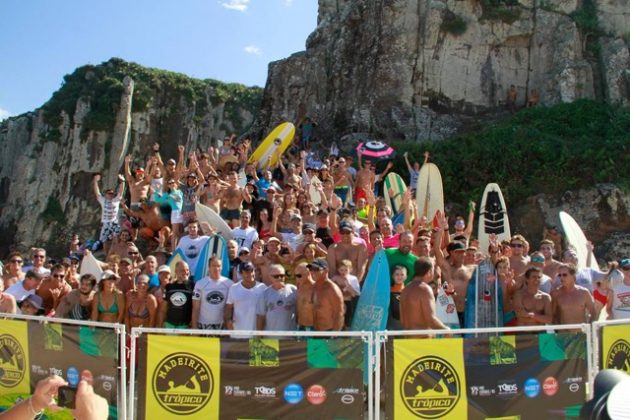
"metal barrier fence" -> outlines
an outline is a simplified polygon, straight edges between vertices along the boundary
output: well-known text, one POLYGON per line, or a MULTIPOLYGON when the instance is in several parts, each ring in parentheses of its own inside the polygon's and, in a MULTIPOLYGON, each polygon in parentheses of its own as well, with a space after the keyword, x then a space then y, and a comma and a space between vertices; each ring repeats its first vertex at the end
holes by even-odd
POLYGON ((316 418, 321 416, 357 418, 357 412, 362 417, 373 418, 373 336, 371 332, 295 332, 194 330, 132 328, 128 418, 152 418, 194 414, 202 409, 206 418, 219 418, 219 405, 222 414, 231 417, 258 417, 262 414, 274 417, 293 417, 316 418))
POLYGON ((76 385, 80 379, 81 372, 87 368, 93 375, 95 392, 104 396, 110 403, 110 415, 113 415, 111 407, 116 406, 116 416, 120 419, 126 419, 127 398, 126 375, 125 325, 99 322, 84 321, 13 314, 2 314, 0 325, 0 353, 6 354, 10 357, 15 357, 16 352, 27 350, 22 359, 27 362, 22 364, 19 379, 12 383, 5 381, 8 376, 5 368, 0 376, 0 390, 4 395, 11 393, 23 397, 29 395, 38 381, 54 373, 64 378, 72 385, 76 385), (20 343, 14 348, 4 348, 12 342, 20 343), (114 388, 111 378, 112 372, 116 383, 114 388))
MULTIPOLYGON (((290 332, 183 330, 133 328, 130 334, 130 361, 129 386, 127 390, 127 354, 125 326, 121 324, 81 321, 22 315, 1 314, 0 337, 11 337, 36 356, 29 359, 30 384, 34 385, 39 378, 56 371, 67 380, 83 368, 98 370, 100 363, 86 365, 82 358, 86 353, 91 357, 109 357, 117 363, 117 381, 114 395, 119 419, 136 418, 135 412, 137 408, 135 395, 141 382, 136 367, 146 376, 148 355, 146 345, 150 336, 175 338, 175 344, 170 344, 169 350, 178 351, 183 341, 179 337, 215 338, 219 342, 250 342, 240 337, 267 339, 273 339, 285 342, 303 342, 309 339, 360 340, 362 344, 364 383, 368 386, 364 391, 367 398, 366 414, 368 419, 382 418, 380 395, 386 387, 385 380, 389 369, 393 367, 389 365, 387 342, 401 339, 401 344, 404 340, 422 337, 436 349, 440 340, 449 343, 448 338, 465 337, 461 343, 485 337, 522 337, 528 333, 534 333, 578 331, 585 335, 587 382, 585 391, 592 389, 593 379, 599 370, 605 368, 616 368, 630 372, 630 320, 602 321, 586 324, 548 326, 451 330, 446 334, 433 330, 365 332, 290 332), (111 347, 108 334, 113 334, 118 338, 115 344, 115 359, 103 354, 102 344, 111 347), (99 336, 98 331, 108 331, 107 335, 99 336), (139 365, 139 354, 143 359, 139 365)), ((221 391, 240 395, 248 390, 237 386, 221 391)), ((243 353, 236 352, 232 360, 242 360, 243 353)), ((0 390, 8 388, 0 377, 0 390)), ((356 346, 344 348, 348 351, 358 351, 356 346)), ((314 399, 323 398, 314 390, 314 399)), ((348 401, 357 397, 349 393, 348 401)), ((101 384, 101 391, 107 387, 101 384)))
MULTIPOLYGON (((514 350, 511 356, 508 343, 507 364, 513 363, 509 373, 514 375, 515 367, 522 363, 516 364, 516 342, 529 340, 529 346, 541 352, 543 347, 538 348, 537 337, 544 336, 554 341, 554 334, 527 334, 551 332, 578 331, 584 333, 584 341, 578 338, 576 352, 584 344, 583 360, 586 366, 573 371, 585 372, 588 380, 576 374, 570 380, 575 382, 570 391, 577 394, 568 396, 579 401, 579 395, 585 395, 592 386, 593 375, 586 373, 593 371, 591 329, 587 324, 556 326, 471 329, 452 330, 445 334, 435 330, 403 331, 389 331, 377 332, 375 336, 376 349, 374 414, 388 418, 393 418, 418 415, 424 418, 467 418, 470 401, 479 402, 480 410, 490 405, 488 401, 500 395, 503 400, 514 399, 522 389, 527 398, 542 395, 542 387, 548 386, 547 396, 555 394, 559 388, 558 381, 552 376, 548 377, 550 383, 541 384, 532 376, 529 391, 527 381, 514 381, 507 377, 501 377, 498 386, 475 385, 465 388, 466 378, 472 370, 475 376, 491 375, 491 371, 506 360, 492 360, 493 354, 488 354, 488 359, 474 368, 468 366, 469 360, 491 349, 494 353, 492 340, 500 347, 511 341, 514 350), (381 411, 381 393, 387 389, 385 412, 381 411), (427 379, 435 381, 428 389, 422 382, 427 379), (389 347, 394 354, 388 354, 386 343, 392 339, 389 347), (399 353, 406 363, 395 361, 399 353), (450 352, 462 354, 449 359, 450 352), (466 343, 466 363, 464 363, 464 343, 466 343), (472 346, 477 346, 477 355, 473 354, 472 346), (469 404, 460 404, 464 397, 469 404), (459 405, 460 412, 451 411, 459 405), (409 394, 408 387, 412 388, 414 394, 409 394), (419 340, 411 340, 415 337, 423 337, 419 340), (454 338, 465 336, 461 341, 454 338), (429 397, 422 396, 427 390, 429 397), (452 360, 460 360, 459 365, 452 360), (489 343, 482 343, 487 338, 489 343), (406 350, 407 358, 403 358, 406 350)), ((576 334, 564 334, 563 338, 574 341, 576 334)), ((475 383, 485 383, 482 378, 475 383)), ((545 355, 553 360, 554 355, 545 355)), ((485 417, 496 417, 486 413, 485 417)), ((582 364, 572 361, 575 366, 582 364)), ((572 385, 567 382, 567 389, 572 385)))

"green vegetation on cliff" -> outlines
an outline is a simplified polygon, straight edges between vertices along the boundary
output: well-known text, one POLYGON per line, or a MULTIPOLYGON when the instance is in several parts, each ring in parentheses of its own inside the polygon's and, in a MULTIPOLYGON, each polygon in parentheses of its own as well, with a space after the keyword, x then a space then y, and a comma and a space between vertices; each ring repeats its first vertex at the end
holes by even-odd
POLYGON ((496 182, 500 185, 507 201, 512 205, 521 204, 527 197, 540 193, 557 193, 591 186, 597 183, 612 182, 625 189, 630 187, 630 109, 588 100, 580 100, 573 103, 526 109, 505 120, 483 127, 480 131, 437 142, 431 141, 419 144, 406 142, 392 145, 398 151, 394 167, 408 180, 408 175, 402 154, 408 150, 410 159, 422 162, 424 150, 430 151, 432 161, 438 165, 442 174, 447 200, 463 207, 469 200, 479 201, 486 183, 496 182))
POLYGON ((86 133, 91 130, 112 130, 124 88, 123 79, 127 76, 131 77, 135 83, 132 107, 133 112, 142 112, 153 102, 159 99, 160 103, 154 103, 153 106, 177 108, 182 101, 195 106, 195 116, 200 118, 211 108, 225 103, 226 113, 233 118, 233 124, 239 125, 235 109, 245 109, 253 114, 257 113, 262 97, 262 87, 248 87, 235 83, 225 83, 211 79, 195 79, 180 73, 145 67, 116 58, 111 59, 99 65, 86 65, 78 68, 71 74, 64 76, 63 84, 43 107, 45 122, 53 128, 49 136, 59 133, 53 130, 62 123, 61 111, 65 111, 72 121, 78 100, 85 97, 90 103, 90 110, 84 121, 83 132, 86 133))

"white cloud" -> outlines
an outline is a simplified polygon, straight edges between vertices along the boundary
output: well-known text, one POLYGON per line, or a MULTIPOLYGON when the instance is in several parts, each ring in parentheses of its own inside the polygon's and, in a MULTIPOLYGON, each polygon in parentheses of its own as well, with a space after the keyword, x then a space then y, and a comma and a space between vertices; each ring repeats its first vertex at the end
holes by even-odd
POLYGON ((262 50, 258 47, 253 45, 249 45, 244 48, 244 50, 246 53, 258 56, 261 56, 262 54, 262 50))
POLYGON ((0 108, 0 121, 1 121, 11 116, 12 115, 9 111, 2 108, 0 108))
POLYGON ((226 1, 221 3, 221 4, 224 8, 241 12, 245 12, 249 6, 250 0, 230 0, 226 1))

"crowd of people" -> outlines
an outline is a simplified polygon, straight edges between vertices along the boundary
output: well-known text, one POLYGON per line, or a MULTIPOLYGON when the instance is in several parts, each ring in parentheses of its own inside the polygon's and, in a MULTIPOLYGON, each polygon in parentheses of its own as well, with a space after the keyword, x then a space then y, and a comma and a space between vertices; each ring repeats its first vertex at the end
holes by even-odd
POLYGON ((602 318, 630 318, 630 258, 611 263, 602 271, 590 267, 590 261, 578 261, 576 249, 564 247, 560 233, 550 228, 535 250, 527 239, 518 234, 503 242, 491 237, 489 249, 479 249, 479 242, 472 237, 476 203, 469 203, 469 215, 454 218, 453 226, 447 217, 423 216, 413 200, 421 164, 406 159, 410 186, 401 196, 399 215, 385 204, 382 179, 392 167, 391 161, 377 174, 376 163, 363 156, 342 155, 336 147, 324 156, 298 136, 289 150, 278 158, 276 167, 266 167, 264 162, 249 162, 251 147, 249 140, 237 141, 235 136, 225 138, 221 147, 187 153, 180 145, 177 158, 164 161, 156 143, 145 157, 127 156, 118 184, 101 191, 99 174, 93 177, 93 193, 101 208, 101 227, 97 241, 82 241, 75 234, 66 257, 52 262, 43 248, 33 248, 29 255, 12 251, 3 266, 0 312, 39 315, 149 327, 285 331, 298 330, 336 331, 350 328, 363 284, 375 254, 383 249, 389 263, 391 291, 387 329, 438 329, 464 326, 467 293, 477 265, 492 263, 496 270, 495 281, 503 302, 499 326, 583 323, 602 318), (222 235, 218 227, 198 220, 195 208, 197 202, 211 208, 229 224, 232 238, 227 241, 228 268, 219 254, 200 262, 200 252, 213 235, 222 235), (91 253, 101 259, 102 275, 79 274, 80 260, 91 253), (435 307, 451 302, 447 312, 457 312, 459 325, 449 324, 435 307), (178 247, 186 257, 170 267, 169 258, 178 247), (208 264, 207 277, 193 278, 199 264, 208 264))

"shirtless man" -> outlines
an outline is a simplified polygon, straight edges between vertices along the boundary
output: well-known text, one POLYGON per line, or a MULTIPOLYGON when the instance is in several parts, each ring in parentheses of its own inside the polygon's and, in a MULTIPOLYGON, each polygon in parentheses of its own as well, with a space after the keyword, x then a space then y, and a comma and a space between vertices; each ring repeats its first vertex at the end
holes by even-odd
POLYGON ((402 328, 406 330, 431 329, 450 329, 440 321, 436 314, 435 298, 432 289, 428 283, 432 282, 434 277, 434 265, 430 258, 426 257, 420 257, 414 264, 415 275, 413 279, 402 291, 400 295, 400 319, 402 328))
POLYGON ((15 314, 17 311, 17 306, 15 297, 9 294, 3 292, 4 289, 3 282, 0 282, 0 313, 4 313, 15 314))
POLYGON ((132 155, 127 155, 124 160, 124 172, 125 178, 129 186, 130 198, 130 208, 134 211, 140 210, 140 203, 148 199, 150 186, 150 180, 145 177, 145 172, 142 167, 138 167, 135 171, 135 176, 132 176, 130 168, 130 164, 132 160, 132 155))
POLYGON ((530 262, 529 258, 525 250, 528 244, 523 236, 518 234, 513 236, 510 241, 511 254, 510 259, 510 267, 515 272, 515 278, 523 274, 527 268, 530 262))
POLYGON ((563 264, 559 268, 557 274, 561 281, 562 286, 551 293, 554 324, 571 324, 588 323, 597 320, 597 316, 592 295, 586 288, 576 285, 576 266, 563 264))
POLYGON ((337 273, 337 262, 345 259, 350 260, 355 268, 355 274, 361 283, 364 277, 368 258, 366 247, 357 243, 353 243, 353 229, 350 223, 344 220, 339 223, 339 231, 341 235, 341 242, 331 245, 328 250, 327 261, 332 273, 337 273))
POLYGON ((294 272, 298 289, 297 294, 297 316, 298 330, 303 331, 309 331, 313 329, 314 321, 314 304, 313 300, 314 296, 314 285, 315 283, 307 266, 307 263, 300 263, 295 267, 294 272))
POLYGON ((111 246, 107 255, 108 258, 113 255, 124 256, 126 253, 128 242, 132 240, 131 235, 129 231, 124 228, 112 241, 111 246))
POLYGON ((347 197, 348 192, 352 185, 352 177, 346 166, 346 161, 343 157, 338 159, 336 164, 333 167, 333 172, 332 174, 334 181, 335 194, 339 196, 343 203, 347 202, 350 197, 347 197))
POLYGON ((313 322, 314 330, 321 331, 338 331, 342 330, 344 323, 344 304, 342 292, 337 285, 330 280, 328 275, 329 269, 326 260, 322 259, 316 259, 307 266, 315 281, 313 288, 314 317, 313 322))
POLYGON ((289 266, 289 261, 280 255, 281 241, 276 237, 270 237, 267 242, 267 250, 263 256, 259 257, 254 260, 254 265, 260 270, 263 283, 268 286, 272 283, 268 273, 269 268, 271 264, 279 264, 285 266, 289 266))
POLYGON ((510 88, 507 93, 507 99, 506 104, 509 111, 513 113, 516 111, 516 103, 518 94, 518 90, 516 89, 515 85, 511 85, 510 88))
POLYGON ((356 175, 356 182, 355 195, 354 199, 356 203, 360 198, 367 199, 367 193, 373 191, 374 185, 376 180, 375 167, 373 163, 367 160, 364 164, 362 164, 360 151, 359 153, 358 159, 359 169, 356 175))
POLYGON ((513 308, 516 314, 518 326, 544 325, 552 323, 552 304, 550 295, 539 290, 539 286, 544 272, 539 268, 531 267, 525 273, 525 287, 518 291, 513 296, 513 308))
POLYGON ((293 185, 298 186, 302 185, 302 178, 296 172, 296 165, 293 163, 288 163, 286 167, 283 163, 279 155, 279 149, 278 151, 278 159, 279 165, 284 177, 284 185, 289 184, 293 185))
POLYGON ((476 267, 475 265, 464 265, 465 252, 466 246, 460 242, 454 242, 448 245, 449 259, 445 258, 441 247, 444 230, 448 225, 446 218, 441 218, 440 227, 434 235, 434 244, 433 248, 437 265, 442 271, 442 280, 453 286, 455 291, 453 297, 461 326, 464 327, 464 315, 466 295, 469 283, 476 267))
POLYGON ((221 195, 221 191, 228 187, 215 175, 212 174, 207 176, 206 181, 206 186, 198 191, 202 204, 206 205, 217 213, 220 213, 221 195))
POLYGON ((543 239, 540 243, 539 249, 545 258, 543 273, 553 279, 556 277, 557 271, 561 264, 562 263, 552 258, 555 253, 554 242, 548 239, 543 239))
POLYGON ((37 291, 37 293, 43 300, 43 306, 46 314, 57 308, 57 307, 65 296, 72 290, 71 286, 65 281, 65 266, 58 264, 51 268, 51 275, 43 281, 37 291))
POLYGON ((251 202, 251 197, 247 191, 247 190, 237 185, 238 177, 237 173, 234 171, 229 171, 226 177, 229 187, 222 191, 221 196, 221 202, 222 206, 221 213, 221 217, 228 222, 231 227, 236 227, 239 223, 240 214, 243 200, 247 202, 251 202))
POLYGON ((65 318, 79 320, 90 320, 92 304, 94 298, 95 292, 94 288, 98 280, 92 274, 84 274, 81 278, 77 289, 73 290, 63 298, 57 308, 55 315, 56 318, 65 318))

